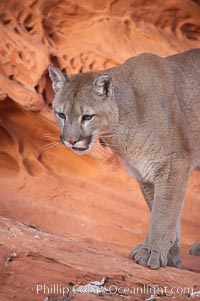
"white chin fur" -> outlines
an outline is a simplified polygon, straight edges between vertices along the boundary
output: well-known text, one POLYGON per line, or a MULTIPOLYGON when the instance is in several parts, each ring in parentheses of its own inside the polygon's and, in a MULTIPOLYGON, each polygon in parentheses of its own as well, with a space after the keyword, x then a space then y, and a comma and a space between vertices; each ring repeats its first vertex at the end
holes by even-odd
POLYGON ((89 150, 89 148, 83 151, 73 150, 72 148, 72 150, 75 154, 82 155, 86 154, 89 150))

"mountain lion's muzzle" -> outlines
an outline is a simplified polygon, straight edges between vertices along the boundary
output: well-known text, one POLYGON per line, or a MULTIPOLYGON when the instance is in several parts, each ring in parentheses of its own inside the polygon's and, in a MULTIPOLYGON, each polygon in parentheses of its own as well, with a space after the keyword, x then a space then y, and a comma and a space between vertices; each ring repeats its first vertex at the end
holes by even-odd
POLYGON ((69 139, 71 140, 64 140, 62 136, 61 137, 61 142, 66 146, 72 149, 75 153, 80 154, 84 154, 90 149, 92 140, 92 136, 88 136, 88 137, 77 140, 69 139))

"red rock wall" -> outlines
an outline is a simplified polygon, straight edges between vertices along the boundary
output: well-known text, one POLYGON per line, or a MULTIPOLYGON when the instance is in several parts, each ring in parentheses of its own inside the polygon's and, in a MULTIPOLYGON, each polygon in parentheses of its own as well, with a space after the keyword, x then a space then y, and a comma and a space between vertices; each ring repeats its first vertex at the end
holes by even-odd
MULTIPOLYGON (((95 186, 96 177, 100 177, 103 169, 104 178, 109 179, 109 170, 108 160, 113 155, 108 151, 104 151, 98 146, 92 154, 97 160, 75 156, 61 146, 48 149, 49 141, 44 138, 45 133, 56 137, 58 133, 52 115, 50 107, 53 95, 46 67, 51 63, 70 73, 84 72, 90 70, 107 68, 121 63, 129 57, 145 51, 156 53, 163 56, 200 46, 200 6, 194 1, 73 1, 51 1, 0 1, 0 8, 0 63, 1 126, 0 130, 1 140, 0 165, 3 187, 1 191, 2 213, 28 220, 30 205, 40 201, 42 206, 30 214, 34 222, 46 224, 35 217, 39 214, 37 210, 43 212, 48 205, 53 193, 53 206, 57 207, 56 200, 60 194, 64 205, 66 197, 59 191, 69 191, 70 198, 74 198, 77 193, 77 203, 80 192, 70 186, 61 188, 57 177, 66 177, 75 182, 75 186, 80 184, 77 179, 81 177, 85 186, 84 191, 86 203, 90 193, 88 173, 94 179, 95 186), (25 194, 30 200, 31 204, 27 201, 27 206, 23 205, 25 194), (10 201, 15 203, 15 210, 10 209, 10 201), (99 159, 107 161, 106 165, 102 164, 99 159), (5 185, 5 178, 9 186, 9 191, 5 185)), ((120 177, 129 183, 128 176, 119 169, 120 177)), ((103 177, 98 188, 99 192, 105 190, 103 177)), ((111 206, 111 200, 117 196, 104 194, 111 206)), ((127 201, 131 201, 134 197, 125 193, 127 201)), ((62 221, 55 231, 62 232, 62 221)), ((88 213, 83 213, 86 219, 88 213)), ((110 181, 114 183, 113 177, 110 181)))
POLYGON ((29 0, 22 1, 6 0, 1 0, 0 5, 0 50, 0 62, 1 98, 4 99, 6 95, 21 105, 31 110, 39 110, 52 100, 47 73, 47 66, 51 63, 70 73, 75 73, 98 69, 104 69, 121 63, 131 56, 144 52, 152 52, 163 56, 193 48, 199 47, 200 27, 200 7, 195 1, 179 0, 162 1, 158 0, 149 1, 143 0, 94 1, 90 0, 84 1, 50 0, 46 1, 40 0, 33 1, 29 0))
MULTIPOLYGON (((110 151, 106 151, 97 145, 90 157, 78 157, 62 146, 48 147, 49 141, 43 136, 47 134, 57 138, 58 132, 51 109, 53 94, 46 66, 53 64, 69 74, 107 68, 120 64, 129 57, 144 52, 151 52, 164 56, 200 46, 200 6, 197 1, 187 0, 141 0, 113 1, 29 0, 19 1, 9 0, 0 0, 0 209, 1 215, 27 223, 35 224, 43 230, 71 237, 77 237, 82 240, 93 241, 94 238, 105 245, 112 246, 118 250, 128 252, 131 246, 143 239, 147 228, 149 214, 136 182, 128 176, 115 160, 110 151)), ((198 172, 194 172, 190 180, 183 217, 183 226, 182 245, 186 248, 199 238, 199 226, 200 176, 198 172)), ((194 267, 194 262, 188 266, 194 267)))

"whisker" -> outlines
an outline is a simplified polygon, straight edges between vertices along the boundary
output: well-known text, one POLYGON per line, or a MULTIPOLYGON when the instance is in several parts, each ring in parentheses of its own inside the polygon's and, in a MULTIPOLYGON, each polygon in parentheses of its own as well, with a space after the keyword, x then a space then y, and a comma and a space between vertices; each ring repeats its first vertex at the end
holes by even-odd
MULTIPOLYGON (((116 154, 120 154, 120 152, 111 148, 108 146, 113 153, 116 154)), ((102 147, 100 147, 96 145, 93 149, 95 150, 101 150, 102 152, 102 147), (95 149, 95 148, 96 148, 97 149, 95 149)))
POLYGON ((93 135, 94 136, 100 136, 105 135, 114 134, 117 132, 100 132, 93 135))
POLYGON ((58 147, 60 145, 53 145, 55 146, 51 146, 41 149, 41 152, 46 151, 54 147, 58 147))
POLYGON ((61 143, 56 142, 52 142, 48 144, 43 146, 41 149, 42 150, 46 150, 53 147, 60 145, 61 147, 61 143))
POLYGON ((53 134, 47 133, 41 136, 47 136, 56 137, 52 135, 53 134))
MULTIPOLYGON (((118 148, 118 145, 114 144, 108 143, 105 142, 105 147, 108 146, 106 147, 114 148, 118 148)), ((101 145, 101 147, 102 147, 102 146, 101 145)))
POLYGON ((56 137, 52 138, 50 137, 46 137, 42 139, 44 140, 48 140, 53 142, 54 141, 60 141, 60 138, 54 138, 56 137))
MULTIPOLYGON (((110 149, 116 152, 119 152, 116 150, 112 149, 113 146, 113 148, 118 147, 116 144, 105 143, 105 146, 109 147, 110 149)), ((101 145, 97 144, 93 146, 101 149, 104 147, 101 145)))
POLYGON ((118 135, 102 135, 99 137, 106 138, 118 137, 118 135))
POLYGON ((54 136, 48 135, 44 135, 40 137, 43 138, 53 138, 54 139, 60 137, 58 136, 54 136))

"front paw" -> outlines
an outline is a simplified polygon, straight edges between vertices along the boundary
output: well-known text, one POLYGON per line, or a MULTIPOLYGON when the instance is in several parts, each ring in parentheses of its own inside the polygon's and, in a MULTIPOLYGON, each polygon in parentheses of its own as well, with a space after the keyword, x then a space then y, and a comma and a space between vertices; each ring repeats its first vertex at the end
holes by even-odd
POLYGON ((141 265, 150 267, 152 269, 157 269, 161 267, 162 266, 166 266, 167 264, 167 256, 160 251, 149 247, 144 244, 139 244, 132 250, 130 255, 137 263, 141 265))

